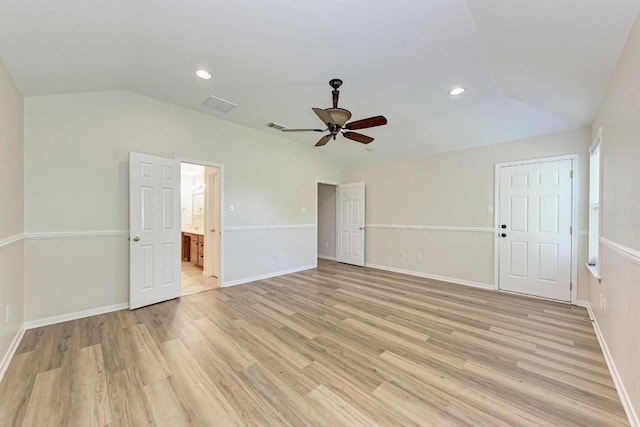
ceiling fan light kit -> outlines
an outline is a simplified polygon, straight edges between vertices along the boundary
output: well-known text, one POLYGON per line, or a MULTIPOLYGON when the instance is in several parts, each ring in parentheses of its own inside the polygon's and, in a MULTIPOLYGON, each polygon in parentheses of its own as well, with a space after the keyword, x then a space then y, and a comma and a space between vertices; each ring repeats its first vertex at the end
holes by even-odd
POLYGON ((339 79, 331 79, 329 85, 333 88, 332 93, 332 99, 333 107, 325 109, 317 108, 311 108, 320 119, 326 127, 325 129, 282 129, 283 132, 324 132, 328 131, 329 133, 321 138, 314 146, 318 147, 326 145, 331 139, 335 140, 338 134, 342 134, 346 138, 365 144, 369 144, 374 138, 352 131, 355 130, 368 128, 387 124, 387 119, 383 116, 376 116, 348 123, 352 116, 351 112, 342 108, 338 108, 339 93, 339 89, 343 82, 339 79))

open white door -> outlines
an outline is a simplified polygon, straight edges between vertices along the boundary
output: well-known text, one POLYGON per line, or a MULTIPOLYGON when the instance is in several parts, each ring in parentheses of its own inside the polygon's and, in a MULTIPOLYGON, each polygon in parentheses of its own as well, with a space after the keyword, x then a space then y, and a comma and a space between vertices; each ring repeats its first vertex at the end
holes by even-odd
POLYGON ((499 289, 506 290, 564 301, 571 301, 572 223, 572 160, 568 159, 501 167, 499 173, 499 289))
POLYGON ((131 152, 130 157, 130 295, 130 309, 141 307, 179 297, 181 293, 180 244, 180 165, 176 160, 131 152))
POLYGON ((205 241, 204 243, 205 247, 204 274, 207 276, 214 276, 220 278, 220 218, 221 214, 220 199, 220 169, 212 167, 205 167, 205 241))
POLYGON ((336 219, 336 261, 360 266, 364 266, 365 261, 364 254, 365 232, 365 183, 340 184, 337 188, 336 219))

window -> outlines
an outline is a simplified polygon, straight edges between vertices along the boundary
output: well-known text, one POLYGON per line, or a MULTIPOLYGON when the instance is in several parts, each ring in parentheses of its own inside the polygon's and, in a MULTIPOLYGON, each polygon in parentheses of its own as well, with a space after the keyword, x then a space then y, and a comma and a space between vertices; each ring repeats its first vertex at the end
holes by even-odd
POLYGON ((593 144, 590 149, 590 171, 589 194, 589 265, 595 267, 596 271, 598 267, 599 242, 600 232, 599 228, 600 218, 600 186, 601 180, 600 176, 602 141, 602 128, 600 128, 597 136, 593 144))

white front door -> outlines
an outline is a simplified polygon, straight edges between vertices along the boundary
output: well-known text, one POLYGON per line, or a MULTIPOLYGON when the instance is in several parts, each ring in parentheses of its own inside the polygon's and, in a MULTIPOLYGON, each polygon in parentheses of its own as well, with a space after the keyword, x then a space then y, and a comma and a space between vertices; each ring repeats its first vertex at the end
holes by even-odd
POLYGON ((221 214, 220 199, 220 169, 206 166, 205 171, 205 240, 204 244, 205 250, 204 275, 211 276, 220 277, 220 218, 221 214))
POLYGON ((499 289, 564 301, 571 301, 572 219, 572 159, 500 167, 499 172, 499 211, 498 215, 499 265, 499 289))
POLYGON ((337 186, 337 191, 336 216, 337 220, 336 229, 336 261, 360 266, 364 266, 365 218, 365 183, 351 183, 337 186))
POLYGON ((130 308, 133 309, 179 297, 181 293, 181 283, 180 254, 181 249, 180 232, 180 165, 176 160, 131 152, 130 157, 130 179, 130 308))

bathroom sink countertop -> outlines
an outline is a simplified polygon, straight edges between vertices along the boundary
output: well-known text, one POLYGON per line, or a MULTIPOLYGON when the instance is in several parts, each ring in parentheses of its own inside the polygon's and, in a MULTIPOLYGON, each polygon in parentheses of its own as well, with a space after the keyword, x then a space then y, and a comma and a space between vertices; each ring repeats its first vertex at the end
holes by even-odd
POLYGON ((204 235, 204 234, 203 230, 194 228, 187 227, 183 227, 181 231, 185 233, 196 234, 200 235, 204 235))

